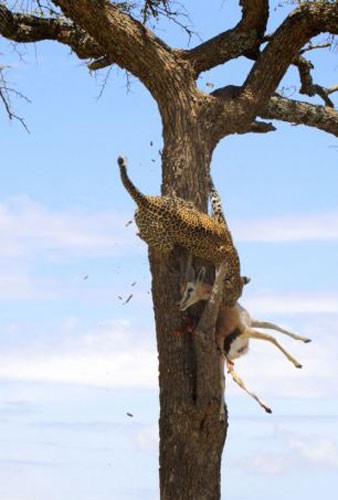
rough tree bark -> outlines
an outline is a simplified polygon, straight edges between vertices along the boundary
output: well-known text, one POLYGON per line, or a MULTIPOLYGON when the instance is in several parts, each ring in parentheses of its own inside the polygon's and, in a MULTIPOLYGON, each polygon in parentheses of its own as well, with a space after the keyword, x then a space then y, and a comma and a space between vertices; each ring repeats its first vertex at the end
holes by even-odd
MULTIPOLYGON (((194 201, 201 210, 207 210, 208 178, 212 154, 217 144, 223 137, 233 133, 266 132, 276 129, 271 124, 257 121, 257 117, 282 120, 316 127, 334 135, 338 136, 338 114, 327 98, 322 106, 287 99, 275 93, 279 83, 290 65, 295 63, 303 46, 321 32, 338 33, 338 8, 336 2, 317 2, 300 4, 272 35, 264 37, 269 11, 269 0, 241 0, 242 19, 235 27, 190 50, 173 50, 140 23, 107 0, 55 0, 50 3, 60 9, 63 15, 44 18, 22 13, 14 13, 2 2, 0 6, 0 35, 15 42, 34 42, 50 39, 70 46, 79 58, 91 60, 87 65, 93 70, 114 64, 126 69, 140 79, 157 102, 163 125, 163 194, 173 194, 194 201), (228 86, 207 94, 197 89, 196 81, 200 73, 242 55, 253 60, 253 67, 241 87, 228 86), (259 49, 265 43, 264 50, 259 49)), ((213 500, 220 498, 220 480, 221 458, 227 430, 227 422, 219 423, 219 407, 221 393, 219 367, 212 329, 203 327, 193 336, 186 332, 176 337, 172 335, 181 325, 181 318, 176 304, 185 255, 178 247, 170 256, 165 257, 149 252, 159 360, 160 409, 160 488, 162 500, 194 499, 213 500)), ((318 94, 328 96, 331 91, 320 87, 318 94)), ((303 91, 311 87, 311 93, 316 87, 303 85, 303 91)))

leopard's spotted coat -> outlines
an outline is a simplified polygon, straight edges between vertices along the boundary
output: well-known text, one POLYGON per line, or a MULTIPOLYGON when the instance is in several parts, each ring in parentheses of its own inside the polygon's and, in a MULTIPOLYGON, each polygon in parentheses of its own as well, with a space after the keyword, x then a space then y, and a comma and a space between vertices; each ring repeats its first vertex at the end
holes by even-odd
POLYGON ((139 236, 149 245, 161 253, 171 252, 175 245, 180 245, 186 248, 195 256, 217 265, 224 261, 228 262, 228 270, 226 278, 226 302, 230 305, 234 304, 241 295, 243 284, 240 274, 240 263, 237 251, 233 243, 232 238, 224 219, 214 218, 197 210, 192 203, 177 197, 157 196, 147 196, 143 194, 136 188, 127 175, 125 159, 121 155, 118 159, 122 183, 136 203, 138 207, 135 214, 135 220, 139 229, 139 236))

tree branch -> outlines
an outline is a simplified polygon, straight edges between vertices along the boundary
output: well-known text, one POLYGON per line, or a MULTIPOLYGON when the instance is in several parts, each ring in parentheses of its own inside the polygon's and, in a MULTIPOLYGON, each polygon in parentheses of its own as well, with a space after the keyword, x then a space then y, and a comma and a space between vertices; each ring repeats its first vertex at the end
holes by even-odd
POLYGON ((300 51, 300 55, 304 54, 306 52, 310 51, 324 48, 328 48, 332 46, 332 43, 330 42, 324 42, 326 43, 316 44, 309 43, 309 45, 305 47, 300 51))
POLYGON ((253 108, 259 109, 262 103, 272 95, 290 65, 297 56, 301 48, 313 37, 323 32, 338 33, 338 2, 317 2, 315 3, 306 3, 302 4, 290 14, 274 34, 272 35, 268 44, 253 67, 244 85, 242 94, 247 98, 252 99, 253 108))
MULTIPOLYGON (((238 129, 235 133, 242 134, 247 134, 248 132, 261 133, 273 132, 277 129, 270 123, 262 122, 258 120, 255 120, 250 123, 248 123, 244 126, 238 129)), ((236 102, 235 100, 241 93, 242 88, 237 85, 226 85, 228 86, 214 90, 210 95, 216 97, 220 97, 224 99, 224 101, 233 100, 236 102)))
POLYGON ((272 123, 263 122, 256 120, 250 124, 248 128, 247 132, 242 132, 245 133, 249 132, 258 133, 265 133, 269 132, 276 131, 276 127, 273 126, 272 123))
POLYGON ((21 43, 37 42, 43 40, 54 40, 67 45, 75 52, 80 59, 97 58, 105 55, 104 51, 100 45, 85 32, 66 20, 57 18, 42 18, 27 14, 13 13, 2 4, 0 6, 0 35, 10 40, 21 43))
POLYGON ((299 125, 305 125, 319 129, 338 137, 338 111, 331 108, 293 100, 279 96, 274 96, 259 110, 258 115, 263 118, 280 120, 299 125))
MULTIPOLYGON (((318 105, 314 105, 304 102, 288 99, 276 94, 258 110, 257 115, 266 119, 272 119, 286 121, 293 124, 301 124, 317 128, 332 134, 338 137, 338 112, 330 107, 325 107, 318 105)), ((230 99, 236 99, 241 93, 241 87, 230 85, 216 90, 210 95, 223 98, 227 101, 230 99)), ((242 133, 253 132, 258 121, 251 123, 247 129, 243 129, 242 133)), ((338 92, 338 85, 325 90, 329 93, 338 92)), ((272 124, 263 124, 268 127, 270 126, 275 129, 272 124)))
POLYGON ((163 90, 167 93, 168 87, 168 77, 172 78, 172 73, 169 69, 178 71, 184 67, 178 65, 178 58, 174 57, 177 52, 173 50, 138 21, 122 11, 109 1, 105 0, 79 0, 75 2, 71 0, 53 0, 54 5, 60 7, 65 16, 71 19, 79 27, 90 35, 103 49, 103 54, 108 60, 129 71, 141 80, 158 100, 163 90))
POLYGON ((338 91, 338 84, 335 84, 328 88, 326 88, 327 93, 330 94, 338 91))
POLYGON ((103 56, 89 63, 87 66, 90 71, 97 71, 97 70, 105 68, 112 65, 114 63, 113 62, 109 57, 105 56, 103 56))
POLYGON ((303 94, 310 96, 319 95, 323 100, 326 106, 333 107, 335 106, 329 97, 329 89, 326 89, 318 84, 314 84, 311 73, 311 70, 315 68, 312 63, 303 57, 300 56, 295 59, 293 63, 298 69, 301 82, 301 87, 299 91, 302 95, 303 94))
POLYGON ((269 4, 268 0, 240 0, 240 4, 242 8, 243 15, 242 19, 235 28, 222 33, 191 50, 182 53, 183 57, 191 63, 194 69, 196 79, 201 72, 206 71, 216 66, 243 55, 256 59, 260 43, 265 31, 269 10, 269 4))
POLYGON ((14 95, 23 99, 30 103, 29 99, 19 92, 14 89, 9 87, 4 76, 3 72, 6 67, 0 66, 0 100, 5 108, 7 114, 9 119, 12 120, 14 119, 19 121, 27 132, 29 133, 29 130, 23 118, 15 114, 12 108, 11 103, 10 94, 14 95))
MULTIPOLYGON (((239 89, 234 86, 229 86, 224 89, 218 89, 210 95, 216 97, 220 96, 224 99, 216 99, 213 114, 213 127, 215 143, 227 135, 235 133, 245 133, 250 131, 250 126, 257 116, 264 116, 259 114, 264 104, 274 93, 276 88, 290 65, 298 55, 301 48, 314 36, 326 30, 334 34, 338 32, 338 3, 323 2, 302 4, 290 15, 286 19, 275 33, 268 37, 270 41, 257 60, 243 86, 239 89), (222 94, 226 89, 231 91, 228 95, 222 94)), ((317 128, 323 128, 324 124, 319 119, 317 128)), ((312 113, 312 120, 307 120, 309 125, 314 122, 312 113)))

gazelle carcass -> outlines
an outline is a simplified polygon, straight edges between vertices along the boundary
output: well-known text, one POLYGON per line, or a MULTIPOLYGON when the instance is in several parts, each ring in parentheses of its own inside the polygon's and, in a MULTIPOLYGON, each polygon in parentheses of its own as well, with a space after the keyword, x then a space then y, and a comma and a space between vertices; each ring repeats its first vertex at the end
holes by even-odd
MULTIPOLYGON (((225 386, 224 365, 226 362, 227 368, 233 379, 240 387, 256 400, 259 404, 266 412, 271 413, 271 409, 258 398, 254 393, 249 390, 234 370, 233 360, 247 353, 249 346, 249 339, 256 339, 268 341, 276 346, 296 368, 302 368, 301 364, 283 348, 275 338, 269 335, 260 332, 254 329, 259 328, 275 330, 292 338, 306 343, 312 340, 295 334, 284 329, 273 323, 264 321, 259 321, 252 318, 246 309, 244 309, 238 302, 234 307, 230 307, 221 302, 217 319, 215 335, 217 346, 220 352, 222 396, 220 415, 222 420, 224 417, 224 390, 225 386)), ((211 294, 212 286, 204 281, 205 277, 205 268, 201 268, 196 279, 194 279, 181 285, 181 299, 179 303, 179 307, 181 311, 185 311, 194 304, 202 300, 207 301, 211 294)))

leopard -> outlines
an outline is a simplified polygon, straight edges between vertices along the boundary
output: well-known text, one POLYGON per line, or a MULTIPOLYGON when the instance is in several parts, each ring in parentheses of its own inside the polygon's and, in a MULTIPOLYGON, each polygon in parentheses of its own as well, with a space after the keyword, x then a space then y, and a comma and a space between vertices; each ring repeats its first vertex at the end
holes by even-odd
POLYGON ((227 223, 224 214, 222 206, 221 198, 219 194, 214 185, 213 179, 212 178, 210 174, 209 176, 209 196, 212 213, 212 215, 211 216, 221 224, 225 225, 225 227, 227 227, 227 223))
MULTIPOLYGON (((209 176, 209 197, 211 208, 211 217, 213 218, 221 224, 222 224, 228 229, 226 220, 223 209, 222 204, 221 198, 219 193, 215 187, 211 174, 209 176)), ((243 285, 247 285, 251 282, 251 278, 247 276, 242 276, 241 278, 243 285)))
POLYGON ((151 196, 143 194, 132 182, 127 173, 127 162, 123 156, 119 156, 117 161, 119 166, 121 180, 123 185, 136 204, 135 220, 139 231, 138 236, 143 240, 154 250, 162 254, 169 254, 176 245, 184 247, 193 255, 218 267, 224 260, 227 265, 227 269, 225 281, 226 303, 233 306, 242 294, 243 282, 240 272, 240 262, 238 253, 224 217, 213 217, 198 210, 191 201, 187 201, 177 196, 151 196))

